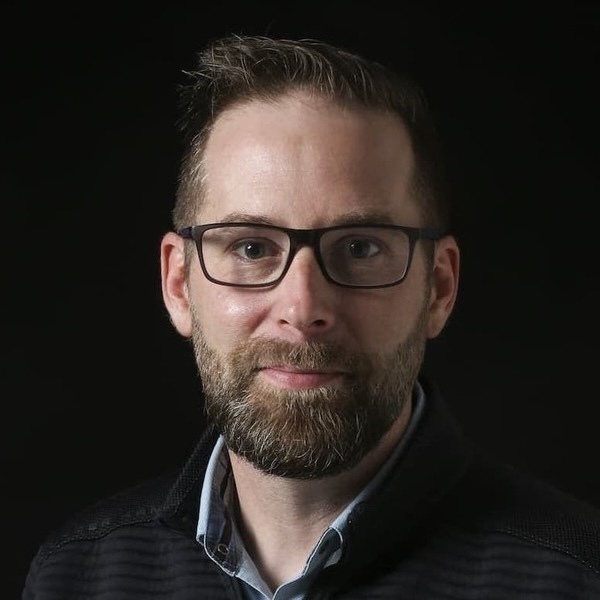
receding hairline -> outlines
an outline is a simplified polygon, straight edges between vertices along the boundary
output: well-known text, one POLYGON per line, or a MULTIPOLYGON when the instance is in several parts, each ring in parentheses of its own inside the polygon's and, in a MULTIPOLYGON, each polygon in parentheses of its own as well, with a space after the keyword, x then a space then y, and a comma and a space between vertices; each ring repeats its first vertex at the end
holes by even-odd
POLYGON ((368 115, 380 115, 387 116, 396 121, 404 130, 411 154, 411 165, 407 190, 420 209, 423 201, 417 197, 420 193, 420 185, 418 181, 418 166, 415 153, 414 142, 405 119, 397 111, 384 107, 366 105, 359 101, 350 101, 326 94, 312 88, 304 87, 298 87, 281 91, 278 95, 259 96, 237 99, 221 111, 216 117, 203 137, 193 141, 189 159, 194 159, 195 165, 191 169, 194 173, 193 182, 189 181, 196 190, 195 212, 196 216, 201 208, 206 197, 208 176, 205 161, 207 148, 215 127, 230 116, 236 111, 255 104, 263 104, 275 107, 295 100, 304 105, 307 110, 318 110, 327 107, 335 107, 350 113, 368 115))

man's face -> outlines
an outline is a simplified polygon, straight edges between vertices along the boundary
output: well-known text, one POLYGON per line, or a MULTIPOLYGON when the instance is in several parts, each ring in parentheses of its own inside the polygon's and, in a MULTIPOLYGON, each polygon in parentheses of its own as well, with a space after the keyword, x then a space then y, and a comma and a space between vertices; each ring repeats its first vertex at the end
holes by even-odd
MULTIPOLYGON (((192 336, 209 416, 223 433, 228 448, 267 473, 298 478, 315 478, 337 473, 356 465, 385 435, 406 406, 422 361, 426 338, 432 334, 430 288, 422 245, 417 244, 411 268, 402 285, 371 290, 344 288, 326 281, 310 248, 300 248, 283 280, 275 286, 255 289, 228 287, 208 282, 194 256, 186 290, 191 327, 177 326, 181 333, 192 336)), ((378 112, 343 109, 319 99, 296 95, 283 98, 274 103, 254 102, 229 110, 217 120, 206 147, 204 168, 206 193, 195 224, 238 221, 257 221, 290 228, 313 228, 337 225, 351 218, 380 223, 421 226, 417 202, 409 195, 413 158, 409 136, 398 117, 378 112)))

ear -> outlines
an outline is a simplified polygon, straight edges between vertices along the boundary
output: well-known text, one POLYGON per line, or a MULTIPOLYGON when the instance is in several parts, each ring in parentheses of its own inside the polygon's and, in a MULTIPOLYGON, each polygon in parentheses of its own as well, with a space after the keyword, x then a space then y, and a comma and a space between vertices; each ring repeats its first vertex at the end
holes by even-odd
POLYGON ((180 335, 189 338, 192 334, 192 322, 184 256, 184 239, 173 232, 167 232, 162 239, 160 249, 161 279, 163 301, 169 313, 172 323, 180 335))
POLYGON ((432 285, 429 307, 427 334, 429 338, 435 338, 441 333, 454 307, 457 295, 459 278, 460 252, 456 239, 452 236, 446 236, 436 242, 433 266, 433 271, 431 275, 432 285))

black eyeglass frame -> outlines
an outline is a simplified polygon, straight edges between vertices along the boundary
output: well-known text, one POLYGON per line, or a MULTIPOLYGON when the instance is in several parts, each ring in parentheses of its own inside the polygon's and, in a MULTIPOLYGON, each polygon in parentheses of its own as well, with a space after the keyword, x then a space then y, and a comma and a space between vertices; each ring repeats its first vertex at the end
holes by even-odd
POLYGON ((257 288, 274 286, 281 282, 287 273, 296 254, 299 249, 306 246, 312 248, 315 258, 324 277, 329 282, 339 286, 348 288, 367 289, 392 287, 403 282, 410 269, 415 248, 417 241, 424 240, 437 241, 446 235, 440 230, 379 223, 366 223, 343 225, 311 229, 297 229, 281 227, 262 223, 244 222, 220 222, 184 227, 176 232, 180 237, 194 241, 204 276, 210 281, 216 284, 225 286, 247 288, 257 288), (321 255, 319 242, 321 237, 328 232, 341 229, 355 229, 369 228, 388 229, 403 231, 408 236, 409 246, 407 264, 402 277, 389 283, 373 285, 357 285, 338 282, 329 275, 321 255), (207 271, 202 250, 202 236, 207 230, 226 227, 244 227, 261 228, 280 231, 288 235, 290 242, 290 247, 286 263, 281 273, 275 280, 264 283, 250 284, 239 284, 220 281, 212 277, 207 271))

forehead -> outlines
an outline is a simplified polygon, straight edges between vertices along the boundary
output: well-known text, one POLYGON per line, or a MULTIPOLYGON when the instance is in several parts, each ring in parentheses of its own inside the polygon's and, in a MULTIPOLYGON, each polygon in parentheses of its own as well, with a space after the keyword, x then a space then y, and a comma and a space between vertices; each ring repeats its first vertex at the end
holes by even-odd
POLYGON ((271 102, 253 101, 228 110, 218 118, 207 142, 203 161, 204 197, 200 211, 201 222, 226 221, 230 215, 245 215, 292 227, 312 227, 329 225, 349 214, 375 214, 388 221, 397 222, 418 219, 417 205, 410 193, 414 159, 410 137, 401 119, 394 114, 357 107, 342 107, 324 99, 304 94, 293 94, 271 102))

